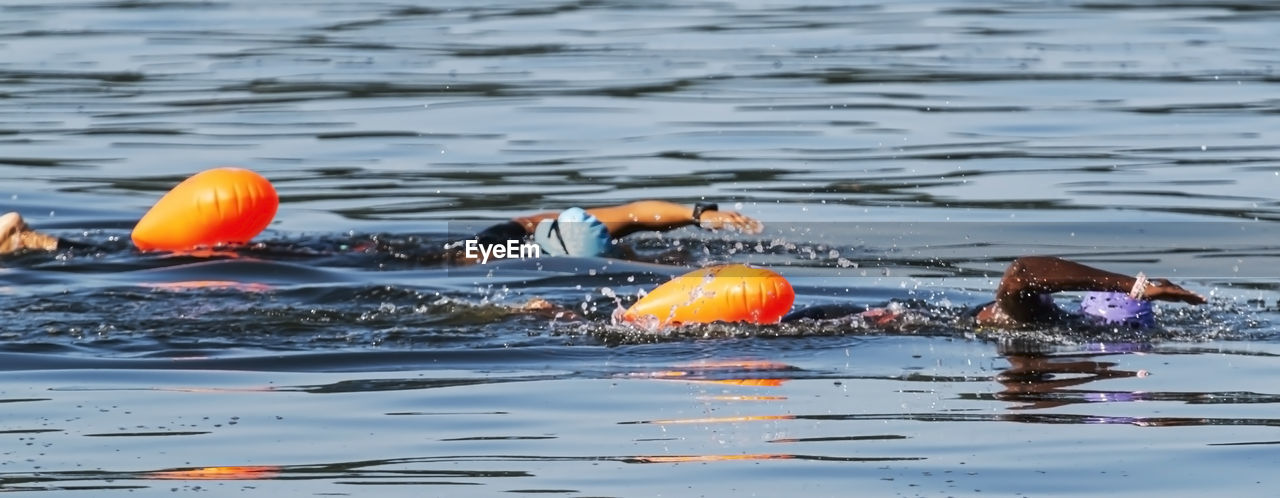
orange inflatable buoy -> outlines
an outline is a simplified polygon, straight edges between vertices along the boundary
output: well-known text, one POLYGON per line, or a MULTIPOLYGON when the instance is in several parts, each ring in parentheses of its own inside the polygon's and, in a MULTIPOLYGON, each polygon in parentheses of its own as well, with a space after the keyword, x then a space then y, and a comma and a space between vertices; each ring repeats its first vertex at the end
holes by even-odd
POLYGON ((639 300, 622 314, 622 319, 629 322, 658 327, 691 323, 740 322, 759 324, 777 323, 790 309, 795 299, 794 289, 784 277, 770 270, 737 264, 710 267, 690 272, 661 285, 639 300))
POLYGON ((239 168, 217 168, 201 172, 183 181, 167 193, 139 220, 132 232, 132 239, 137 249, 181 251, 203 246, 246 243, 265 229, 274 217, 279 204, 278 195, 269 181, 253 171, 239 168))

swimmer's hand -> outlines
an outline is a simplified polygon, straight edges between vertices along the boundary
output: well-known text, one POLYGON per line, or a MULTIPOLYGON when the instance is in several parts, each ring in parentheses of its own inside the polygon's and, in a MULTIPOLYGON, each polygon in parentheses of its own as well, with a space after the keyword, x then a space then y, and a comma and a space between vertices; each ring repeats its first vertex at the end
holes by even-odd
POLYGON ((734 211, 703 211, 697 221, 699 226, 706 229, 715 230, 729 229, 738 231, 749 234, 757 234, 762 232, 763 228, 763 224, 759 221, 734 211))
POLYGON ((886 308, 873 308, 858 314, 858 315, 872 324, 879 326, 887 325, 891 323, 900 316, 900 313, 894 311, 886 308))
POLYGON ((554 309, 555 305, 545 299, 536 297, 531 299, 519 308, 523 311, 538 311, 554 309))
POLYGON ((551 319, 572 320, 578 319, 578 316, 570 309, 560 307, 544 299, 535 297, 531 299, 523 305, 517 307, 517 311, 551 319))
POLYGON ((6 254, 23 249, 38 250, 56 250, 58 245, 58 239, 54 237, 37 232, 28 227, 19 213, 10 212, 0 216, 0 254, 6 254))
POLYGON ((1144 296, 1146 299, 1163 301, 1180 302, 1197 305, 1206 303, 1206 299, 1202 296, 1173 283, 1167 279, 1153 279, 1145 289, 1144 296))

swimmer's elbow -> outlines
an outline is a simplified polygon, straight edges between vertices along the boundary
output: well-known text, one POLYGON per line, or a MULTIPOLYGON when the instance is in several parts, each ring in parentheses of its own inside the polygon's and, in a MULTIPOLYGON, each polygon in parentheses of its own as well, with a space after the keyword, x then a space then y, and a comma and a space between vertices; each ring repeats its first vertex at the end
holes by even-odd
POLYGON ((1010 292, 1024 293, 1053 292, 1046 285, 1055 268, 1061 268, 1067 261, 1057 257, 1047 256, 1021 256, 1011 262, 1004 275, 1001 286, 1010 292))

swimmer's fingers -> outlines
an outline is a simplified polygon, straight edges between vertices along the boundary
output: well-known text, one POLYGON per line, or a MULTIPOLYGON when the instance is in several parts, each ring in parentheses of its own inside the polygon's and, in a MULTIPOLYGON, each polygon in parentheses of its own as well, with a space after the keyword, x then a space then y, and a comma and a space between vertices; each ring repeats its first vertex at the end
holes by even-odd
POLYGON ((705 211, 700 218, 700 226, 704 228, 715 230, 728 229, 732 229, 750 234, 759 234, 763 229, 763 224, 757 220, 733 211, 705 211))
POLYGON ((1192 291, 1186 289, 1166 279, 1153 279, 1147 289, 1146 296, 1151 299, 1156 300, 1178 302, 1182 302, 1190 304, 1203 304, 1207 302, 1204 297, 1192 291))

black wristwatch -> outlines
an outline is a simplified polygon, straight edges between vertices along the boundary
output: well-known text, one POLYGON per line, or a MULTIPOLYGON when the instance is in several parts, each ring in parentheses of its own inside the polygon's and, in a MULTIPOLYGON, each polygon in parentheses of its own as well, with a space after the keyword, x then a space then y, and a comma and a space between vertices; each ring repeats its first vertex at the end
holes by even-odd
POLYGON ((701 223, 700 218, 703 213, 707 211, 718 211, 718 205, 715 203, 710 203, 700 202, 695 204, 692 213, 692 217, 694 225, 701 227, 701 223))

